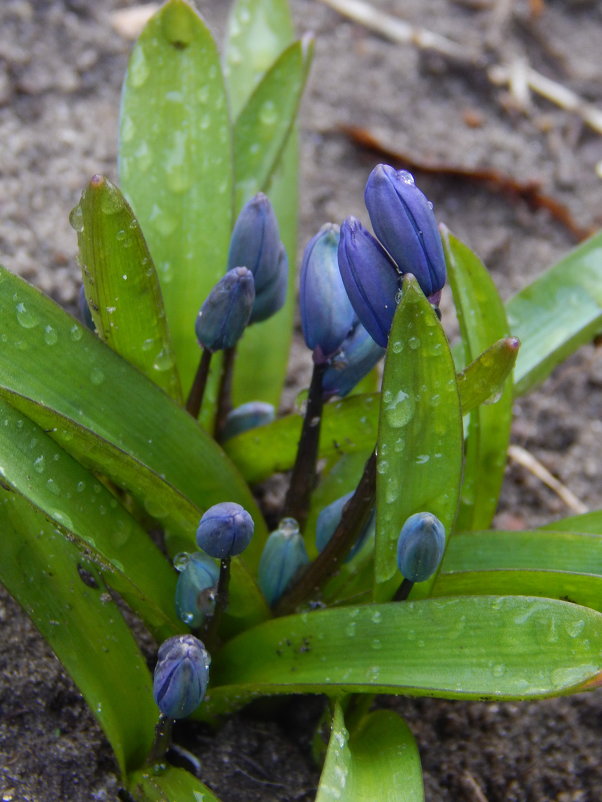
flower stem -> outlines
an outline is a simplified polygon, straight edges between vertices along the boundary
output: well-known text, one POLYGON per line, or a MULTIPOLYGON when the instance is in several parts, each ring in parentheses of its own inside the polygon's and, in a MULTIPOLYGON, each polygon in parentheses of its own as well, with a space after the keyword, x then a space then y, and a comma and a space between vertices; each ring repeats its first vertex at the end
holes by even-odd
POLYGON ((287 593, 280 599, 275 609, 275 615, 284 615, 292 612, 301 604, 311 598, 321 587, 328 578, 334 574, 368 522, 375 504, 376 472, 376 453, 374 450, 365 465, 363 474, 353 495, 344 507, 340 522, 325 548, 307 568, 287 593))
POLYGON ((154 740, 147 759, 147 764, 150 765, 161 761, 164 757, 171 744, 171 737, 173 720, 160 713, 159 719, 155 727, 154 740))
POLYGON ((220 573, 217 588, 215 606, 213 614, 206 622, 201 637, 207 650, 212 653, 218 645, 218 632, 222 617, 228 603, 228 592, 230 576, 231 561, 231 557, 221 558, 220 565, 220 573))
POLYGON ((316 477, 316 467, 320 434, 323 403, 322 386, 323 377, 327 363, 314 364, 312 376, 303 424, 296 457, 284 506, 284 517, 294 518, 299 523, 299 529, 303 532, 309 510, 310 497, 315 485, 316 477))
POLYGON ((221 433, 224 427, 226 418, 232 407, 232 386, 233 370, 236 353, 236 346, 224 349, 220 378, 217 402, 217 408, 214 427, 214 436, 216 440, 220 440, 221 433))
POLYGON ((203 348, 202 353, 194 379, 186 404, 186 411, 197 420, 200 412, 207 382, 212 354, 208 349, 203 348))
POLYGON ((404 578, 398 589, 393 597, 393 601, 406 601, 412 589, 414 582, 408 579, 404 578))

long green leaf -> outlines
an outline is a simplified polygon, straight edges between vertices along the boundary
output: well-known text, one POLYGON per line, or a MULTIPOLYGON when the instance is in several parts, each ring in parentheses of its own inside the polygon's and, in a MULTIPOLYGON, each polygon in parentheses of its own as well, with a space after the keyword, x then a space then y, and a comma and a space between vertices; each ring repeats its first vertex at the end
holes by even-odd
POLYGON ((232 222, 232 149, 228 107, 217 48, 210 32, 196 12, 183 0, 168 0, 146 26, 132 52, 123 89, 120 128, 119 167, 121 184, 142 227, 159 274, 168 321, 184 392, 190 387, 199 356, 194 330, 194 322, 200 306, 225 269, 232 222))
MULTIPOLYGON (((376 489, 377 507, 375 561, 375 596, 377 600, 389 599, 394 589, 391 582, 399 584, 395 555, 397 540, 402 525, 411 514, 424 511, 436 514, 449 534, 452 527, 458 503, 462 466, 463 440, 461 410, 453 361, 445 334, 433 310, 414 277, 406 277, 403 284, 402 297, 393 320, 384 370, 377 452, 378 456, 376 489)), ((428 580, 413 587, 416 595, 427 595, 433 580, 428 580)))
POLYGON ((507 302, 506 311, 512 333, 520 338, 522 345, 514 375, 516 396, 524 394, 548 376, 554 368, 582 345, 592 340, 594 336, 602 331, 602 231, 573 250, 557 263, 507 302))
POLYGON ((194 776, 183 769, 167 765, 162 763, 146 769, 142 769, 131 774, 128 779, 128 790, 135 802, 221 802, 210 789, 194 776))
POLYGON ((244 557, 253 565, 258 558, 266 532, 261 514, 245 482, 221 450, 191 417, 160 390, 50 300, 25 282, 0 267, 0 394, 46 429, 64 448, 135 493, 151 514, 171 526, 181 524, 180 535, 192 545, 194 532, 184 527, 193 515, 193 504, 199 511, 224 500, 225 487, 230 500, 239 502, 249 510, 256 523, 256 535, 244 557), (112 448, 89 446, 95 437, 103 438, 112 448), (49 326, 56 333, 56 340, 49 344, 44 335, 49 326))
MULTIPOLYGON (((235 406, 256 398, 278 406, 286 374, 293 329, 296 293, 295 266, 297 251, 298 187, 298 134, 294 124, 286 145, 274 169, 266 191, 276 212, 282 240, 288 253, 289 271, 289 284, 285 305, 276 315, 259 325, 249 327, 238 347, 238 356, 233 385, 233 397, 235 406), (262 367, 260 372, 255 368, 259 363, 262 367)), ((237 118, 258 83, 282 51, 293 42, 294 33, 288 0, 238 0, 233 5, 229 17, 224 66, 232 116, 237 118)))
POLYGON ((415 740, 409 728, 400 716, 391 711, 380 710, 370 714, 364 718, 357 729, 350 734, 346 727, 341 706, 336 703, 327 754, 315 802, 337 802, 343 798, 348 802, 366 802, 377 799, 383 802, 424 802, 424 793, 420 758, 415 740))
POLYGON ((153 700, 150 675, 143 657, 116 605, 105 591, 102 578, 93 566, 83 559, 78 549, 23 499, 12 493, 0 490, 0 580, 25 610, 76 683, 109 740, 123 775, 142 764, 152 743, 156 711, 153 700))
MULTIPOLYGON (((254 429, 232 438, 223 447, 250 483, 261 481, 276 472, 288 470, 293 466, 303 419, 298 415, 289 415, 265 426, 254 429)), ((342 400, 333 401, 325 405, 323 414, 320 444, 320 457, 329 459, 344 454, 371 452, 377 439, 380 392, 350 396, 342 400)), ((457 375, 462 415, 466 415, 479 405, 491 400, 492 387, 499 387, 512 370, 517 356, 516 342, 509 338, 496 343, 477 357, 467 368, 457 375)))
POLYGON ((602 685, 602 613, 563 601, 526 597, 456 597, 323 610, 271 620, 234 638, 215 656, 212 665, 212 687, 198 714, 207 717, 242 706, 248 700, 263 695, 289 693, 389 693, 450 698, 515 700, 568 694, 602 685))
POLYGON ((564 531, 595 534, 602 535, 602 509, 568 517, 554 521, 541 527, 543 529, 551 529, 557 531, 564 531))
POLYGON ((177 401, 182 402, 181 390, 170 343, 160 287, 154 265, 139 225, 121 192, 103 176, 94 176, 83 192, 79 203, 71 213, 70 219, 77 232, 82 270, 88 303, 99 335, 110 347, 140 370, 177 401))
MULTIPOLYGON (((460 529, 480 529, 490 525, 497 507, 505 469, 512 417, 513 389, 512 377, 508 378, 502 385, 490 388, 496 399, 495 405, 482 405, 471 413, 467 431, 462 486, 456 526, 460 529)), ((449 278, 460 327, 466 362, 471 362, 493 342, 505 337, 510 333, 502 300, 485 267, 471 250, 444 228, 443 239, 449 278)))
POLYGON ((101 482, 57 445, 41 428, 0 399, 0 473, 4 482, 27 500, 84 549, 108 571, 107 581, 120 592, 128 603, 143 619, 160 640, 185 630, 174 612, 175 573, 145 532, 101 482))

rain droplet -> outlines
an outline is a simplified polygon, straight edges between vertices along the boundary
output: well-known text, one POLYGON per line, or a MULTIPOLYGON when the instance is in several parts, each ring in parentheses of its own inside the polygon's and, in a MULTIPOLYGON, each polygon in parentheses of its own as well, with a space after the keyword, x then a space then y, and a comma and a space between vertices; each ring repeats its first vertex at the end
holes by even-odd
POLYGON ((18 303, 16 306, 16 314, 18 323, 24 328, 29 329, 33 328, 39 323, 38 319, 31 311, 27 309, 23 303, 18 303))
POLYGON ((190 554, 187 552, 179 552, 174 556, 173 561, 174 568, 179 572, 182 572, 187 566, 190 560, 190 554))
POLYGON ((80 204, 77 204, 71 211, 69 215, 69 222, 72 228, 77 232, 81 233, 84 229, 83 213, 80 204))
POLYGON ((44 330, 44 340, 47 345, 54 345, 58 340, 58 336, 57 332, 51 325, 47 325, 44 330))
POLYGON ((259 118, 262 124, 266 126, 270 126, 274 125, 278 117, 276 105, 273 100, 266 100, 262 106, 259 114, 259 118))
POLYGON ((128 67, 128 78, 131 84, 135 88, 139 88, 145 83, 149 75, 150 70, 142 48, 140 45, 134 48, 128 67))
POLYGON ((402 390, 399 390, 395 397, 390 399, 388 403, 386 397, 384 410, 386 419, 389 425, 393 428, 399 428, 405 426, 411 420, 414 410, 414 405, 409 395, 402 390))
POLYGON ((35 471, 40 474, 44 472, 45 468, 45 459, 44 455, 40 455, 34 460, 33 465, 35 471))
POLYGON ((70 329, 69 334, 72 341, 76 342, 82 339, 82 328, 75 323, 70 329))
POLYGON ((90 374, 90 380, 94 385, 98 386, 102 384, 105 378, 104 374, 101 369, 97 368, 93 368, 90 374))

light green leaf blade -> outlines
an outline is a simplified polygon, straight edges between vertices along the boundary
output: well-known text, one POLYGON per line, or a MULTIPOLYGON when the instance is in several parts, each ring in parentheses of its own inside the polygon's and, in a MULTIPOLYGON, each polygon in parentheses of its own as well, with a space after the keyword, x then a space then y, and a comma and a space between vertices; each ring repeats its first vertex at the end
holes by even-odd
POLYGON ((543 529, 551 529, 557 531, 564 531, 595 534, 602 535, 602 509, 590 512, 567 517, 550 523, 539 528, 543 529))
POLYGON ((346 727, 340 703, 336 703, 328 749, 315 802, 340 802, 343 793, 346 802, 372 802, 377 799, 383 802, 423 802, 424 794, 420 758, 415 740, 409 728, 400 716, 391 711, 379 710, 367 715, 350 735, 346 727))
POLYGON ((154 265, 139 225, 121 191, 105 178, 97 175, 93 177, 83 192, 79 203, 71 213, 70 219, 77 232, 86 296, 100 338, 181 404, 182 396, 169 338, 161 292, 154 265))
POLYGON ((602 535, 538 529, 531 531, 493 531, 458 533, 451 537, 433 592, 435 596, 477 594, 508 593, 519 595, 534 595, 564 599, 602 611, 602 535))
MULTIPOLYGON (((491 395, 497 398, 495 405, 481 405, 470 414, 466 440, 462 486, 456 526, 461 529, 477 529, 489 526, 496 511, 505 469, 512 417, 513 388, 512 379, 508 378, 503 384, 491 387, 491 395)), ((502 300, 485 267, 472 251, 442 226, 442 236, 449 278, 459 322, 466 363, 471 362, 492 344, 510 333, 502 300)))
POLYGON ((246 484, 222 451, 192 418, 151 382, 113 352, 48 298, 19 278, 0 267, 0 336, 3 340, 0 356, 0 394, 46 428, 60 427, 52 433, 67 450, 74 446, 76 457, 95 459, 97 470, 104 471, 104 446, 85 454, 76 451, 87 441, 73 436, 74 429, 87 430, 110 443, 113 451, 107 453, 107 467, 119 470, 114 481, 136 493, 137 489, 157 489, 158 493, 139 497, 153 516, 170 522, 179 520, 184 526, 194 504, 201 511, 223 500, 224 488, 228 488, 228 499, 242 504, 254 518, 257 533, 244 557, 252 567, 258 559, 266 531, 262 516, 246 484), (58 337, 51 346, 45 341, 44 333, 50 325, 58 337), (154 474, 177 492, 169 494, 152 478, 154 474), (51 422, 54 412, 74 425, 67 428, 60 419, 51 422), (146 471, 145 482, 141 488, 139 471, 146 471), (189 501, 181 505, 181 496, 189 501))
POLYGON ((232 220, 232 150, 228 106, 217 48, 209 30, 196 12, 183 0, 168 0, 146 26, 133 50, 123 88, 120 127, 119 166, 121 184, 142 227, 159 274, 172 341, 184 392, 189 390, 199 356, 194 330, 194 323, 200 307, 212 287, 225 271, 232 220))
POLYGON ((602 232, 599 232, 570 252, 558 262, 507 302, 506 311, 512 333, 520 338, 522 345, 514 375, 515 395, 523 395, 547 377, 554 368, 582 345, 592 340, 594 336, 602 331, 602 232))
MULTIPOLYGON (((299 153, 297 127, 293 125, 286 144, 275 167, 266 191, 277 216, 281 237, 287 252, 289 265, 289 283, 285 305, 276 315, 261 324, 249 327, 238 346, 238 355, 233 384, 233 398, 235 407, 249 400, 262 400, 278 406, 281 392, 286 376, 295 312, 298 199, 298 169, 299 153), (258 364, 263 365, 260 373, 255 369, 258 364)), ((258 83, 282 51, 293 42, 294 33, 288 0, 236 0, 229 17, 224 66, 232 115, 236 118, 258 83)))
POLYGON ((0 399, 0 463, 3 482, 25 498, 86 551, 103 567, 108 569, 107 581, 121 593, 132 609, 140 615, 159 640, 185 630, 176 615, 173 601, 175 592, 175 573, 145 532, 106 487, 55 443, 43 430, 0 399))
POLYGON ((562 695, 592 688, 602 683, 602 613, 567 602, 529 597, 472 596, 329 609, 270 620, 234 638, 213 657, 211 689, 198 714, 207 717, 242 706, 248 700, 263 695, 289 693, 386 693, 451 698, 512 700, 562 695))
POLYGON ((133 772, 128 779, 128 790, 135 802, 221 802, 210 789, 186 770, 165 764, 158 764, 155 766, 133 772))
MULTIPOLYGON (((413 276, 404 277, 401 299, 392 324, 384 371, 379 429, 376 492, 377 506, 375 560, 375 599, 389 599, 401 580, 396 563, 396 546, 401 527, 410 515, 423 511, 432 513, 440 519, 447 533, 451 531, 458 503, 462 466, 463 442, 461 410, 453 361, 446 337, 433 309, 413 276)), ((417 596, 427 595, 433 579, 415 585, 412 592, 417 596)))
POLYGON ((15 494, 0 490, 0 580, 25 610, 76 683, 110 742, 122 773, 141 766, 152 744, 156 712, 152 694, 151 678, 144 659, 115 603, 107 597, 102 578, 71 543, 37 511, 15 494))
POLYGON ((520 344, 517 338, 508 337, 500 339, 481 353, 463 370, 457 374, 458 386, 463 414, 476 411, 480 404, 495 404, 498 398, 500 389, 511 375, 519 352, 520 344))

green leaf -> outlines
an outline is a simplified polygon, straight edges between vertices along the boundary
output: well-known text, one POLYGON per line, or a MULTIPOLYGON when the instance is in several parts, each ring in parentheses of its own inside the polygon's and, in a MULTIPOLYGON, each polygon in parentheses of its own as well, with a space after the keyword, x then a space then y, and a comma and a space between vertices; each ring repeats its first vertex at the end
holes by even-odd
POLYGON ((520 338, 522 345, 514 375, 516 395, 523 395, 547 377, 554 368, 582 345, 592 340, 594 336, 602 331, 602 231, 576 248, 507 302, 506 309, 512 333, 520 338))
MULTIPOLYGON (((233 397, 235 407, 250 400, 262 400, 278 406, 286 375, 295 315, 298 199, 298 136, 294 124, 286 144, 274 169, 266 192, 269 196, 278 220, 281 237, 287 252, 289 265, 289 280, 287 298, 284 307, 270 319, 247 329, 237 349, 237 360, 233 384, 233 397), (263 365, 260 372, 255 368, 258 364, 263 365)), ((229 18, 224 69, 227 81, 232 116, 237 117, 258 83, 284 49, 292 43, 294 34, 288 0, 237 0, 233 6, 229 18)))
POLYGON ((184 392, 189 390, 199 357, 199 351, 194 332, 194 323, 200 307, 212 287, 224 273, 232 224, 232 148, 228 106, 217 48, 210 32, 196 12, 183 0, 168 0, 146 25, 132 52, 123 89, 120 128, 119 163, 121 184, 141 225, 159 274, 172 341, 184 392))
POLYGON ((424 802, 424 792, 419 752, 413 734, 401 717, 392 711, 378 710, 365 717, 351 735, 346 728, 341 705, 336 703, 327 755, 315 802, 333 802, 340 800, 342 791, 346 802, 364 802, 377 799, 383 802, 424 802))
POLYGON ((239 212, 242 207, 255 193, 266 189, 270 178, 293 125, 306 80, 313 49, 310 41, 297 41, 286 48, 258 84, 235 121, 234 134, 235 212, 239 212))
POLYGON ((113 352, 48 298, 19 278, 0 267, 0 395, 48 430, 63 447, 87 465, 110 476, 117 484, 130 490, 147 508, 150 513, 191 543, 201 510, 224 500, 224 488, 228 489, 229 500, 240 502, 250 513, 256 524, 255 537, 243 558, 252 566, 258 561, 266 531, 262 516, 247 486, 220 448, 194 420, 150 381, 113 352), (43 335, 50 326, 56 334, 56 342, 49 344, 43 335))
POLYGON ((132 609, 140 615, 159 640, 184 631, 184 627, 176 616, 174 607, 175 573, 145 532, 100 481, 58 446, 40 427, 0 399, 0 472, 3 482, 25 498, 72 539, 104 568, 108 568, 107 582, 120 592, 132 609))
POLYGON ((450 698, 516 700, 570 694, 602 685, 602 613, 567 602, 540 598, 487 596, 483 597, 456 597, 322 610, 270 620, 234 638, 213 657, 211 690, 199 712, 205 718, 240 707, 252 698, 269 694, 298 693, 381 693, 450 698))
MULTIPOLYGON (((253 483, 261 481, 276 472, 288 470, 293 466, 302 425, 302 417, 297 414, 292 414, 262 427, 258 427, 228 440, 224 445, 224 449, 239 468, 248 482, 253 483)), ((380 393, 347 396, 341 400, 334 400, 324 405, 320 443, 320 457, 328 459, 346 454, 371 452, 377 439, 380 393)), ((480 404, 491 400, 491 388, 499 386, 510 372, 515 362, 517 353, 513 340, 509 338, 496 343, 480 355, 463 371, 457 375, 462 415, 468 414, 480 404)))
MULTIPOLYGON (((432 513, 440 519, 448 534, 451 530, 458 505, 462 467, 463 441, 461 410, 453 361, 445 334, 431 306, 413 276, 404 278, 402 294, 392 325, 384 370, 377 452, 378 456, 376 490, 377 508, 375 560, 375 597, 379 600, 389 598, 401 580, 396 563, 396 546, 401 527, 410 515, 423 511, 432 513)), ((427 595, 433 579, 414 585, 415 595, 427 595)))
MULTIPOLYGON (((490 386, 492 396, 496 398, 495 406, 481 405, 471 413, 467 431, 462 486, 456 527, 462 529, 477 529, 489 526, 496 511, 505 470, 512 418, 513 386, 512 379, 508 378, 501 384, 490 386)), ((485 267, 472 251, 443 227, 442 235, 449 277, 460 327, 466 362, 471 362, 492 343, 508 336, 509 328, 502 300, 485 267)), ((506 341, 511 349, 511 341, 506 341)), ((515 342, 514 351, 519 346, 515 342)))
POLYGON ((161 763, 155 766, 134 772, 129 776, 128 789, 135 802, 221 802, 210 789, 194 776, 183 769, 161 763))
POLYGON ((564 531, 595 534, 602 535, 602 509, 590 512, 567 517, 550 523, 539 528, 550 529, 557 531, 564 531))
POLYGON ((144 659, 117 607, 105 591, 103 580, 93 565, 84 560, 76 547, 23 499, 12 493, 0 490, 0 580, 25 610, 76 683, 111 744, 122 773, 142 765, 152 743, 156 712, 152 694, 151 678, 144 659))
POLYGON ((432 593, 437 596, 448 595, 507 593, 519 595, 534 595, 565 599, 602 611, 602 535, 546 530, 541 529, 532 531, 489 531, 454 534, 451 538, 432 593))
POLYGON ((178 402, 183 401, 168 334, 161 292, 154 265, 139 225, 121 192, 107 179, 98 175, 93 177, 82 194, 80 202, 71 213, 70 220, 77 232, 82 269, 88 303, 98 334, 109 346, 141 371, 178 402))

